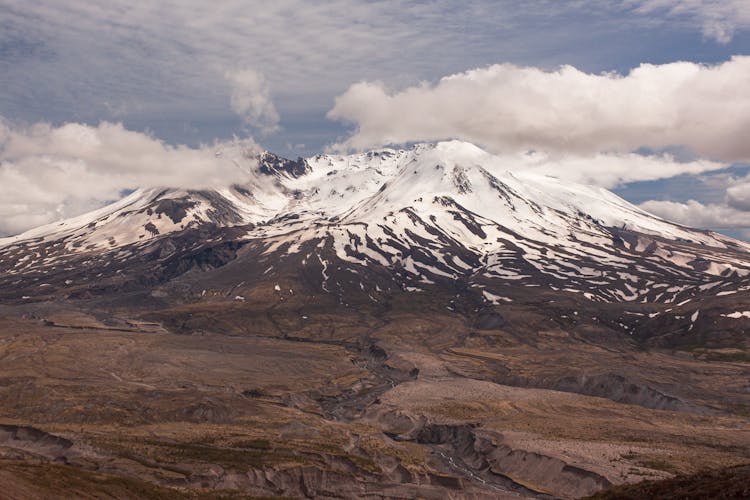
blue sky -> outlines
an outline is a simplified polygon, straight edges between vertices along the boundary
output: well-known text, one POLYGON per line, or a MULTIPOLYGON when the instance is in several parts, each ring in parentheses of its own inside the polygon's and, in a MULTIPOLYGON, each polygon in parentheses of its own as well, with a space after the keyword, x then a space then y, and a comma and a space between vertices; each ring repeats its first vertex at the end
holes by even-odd
MULTIPOLYGON (((54 129, 68 123, 86 124, 98 133, 100 122, 122 123, 124 130, 146 134, 165 146, 186 145, 193 148, 234 137, 253 137, 257 143, 284 156, 311 155, 337 144, 356 149, 386 144, 390 136, 401 142, 458 135, 499 153, 512 153, 511 149, 553 149, 555 155, 587 157, 590 163, 598 152, 621 155, 644 150, 636 139, 580 142, 572 150, 551 141, 514 143, 459 128, 430 135, 414 116, 414 137, 409 130, 382 131, 372 114, 380 111, 356 92, 383 89, 383 96, 426 105, 450 95, 440 87, 443 77, 459 75, 458 80, 475 78, 466 72, 501 65, 514 67, 489 71, 485 90, 495 103, 511 90, 487 88, 507 75, 524 79, 523 67, 541 71, 539 86, 559 81, 543 74, 569 64, 581 73, 559 80, 580 94, 577 82, 612 72, 624 77, 644 63, 666 65, 680 60, 715 66, 750 53, 750 6, 748 0, 502 1, 355 1, 305 2, 301 0, 201 2, 79 1, 1 1, 0 13, 0 116, 7 132, 0 134, 0 150, 9 150, 8 137, 43 140, 29 129, 42 122, 54 129)), ((741 146, 717 139, 710 145, 689 134, 669 139, 686 143, 648 143, 651 152, 679 151, 677 161, 721 161, 721 166, 686 166, 686 174, 673 167, 659 178, 600 180, 626 198, 679 222, 718 229, 734 236, 749 237, 750 214, 744 201, 749 159, 741 146)), ((0 216, 15 217, 18 223, 0 227, 0 232, 15 232, 28 225, 93 207, 112 197, 112 190, 99 194, 93 182, 89 191, 62 192, 45 201, 41 192, 38 205, 17 200, 0 205, 0 216), (19 210, 36 213, 28 222, 18 217, 19 210)), ((0 157, 0 180, 15 193, 45 173, 44 149, 34 147, 34 159, 20 155, 0 157)), ((739 116, 725 127, 728 137, 750 121, 745 112, 750 95, 736 90, 725 95, 730 109, 738 109, 739 116)), ((727 78, 744 77, 746 65, 726 67, 727 78)), ((460 123, 473 119, 468 108, 464 117, 448 116, 460 123)), ((675 72, 667 68, 654 73, 654 80, 675 72)), ((586 181, 600 182, 587 165, 586 181)), ((504 125, 482 117, 492 128, 504 125)), ((398 122, 399 113, 386 117, 398 122)))

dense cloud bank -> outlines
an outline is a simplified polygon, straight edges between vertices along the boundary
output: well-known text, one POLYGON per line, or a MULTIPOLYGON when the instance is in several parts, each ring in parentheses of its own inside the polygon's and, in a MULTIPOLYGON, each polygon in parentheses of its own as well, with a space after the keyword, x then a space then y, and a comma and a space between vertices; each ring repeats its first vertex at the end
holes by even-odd
POLYGON ((589 74, 568 65, 553 71, 507 64, 495 65, 444 77, 435 84, 425 83, 394 92, 378 82, 363 82, 353 85, 339 97, 328 114, 330 118, 353 123, 356 129, 350 137, 334 147, 341 149, 364 149, 388 144, 456 138, 476 143, 496 153, 520 150, 540 150, 558 153, 593 154, 604 152, 628 153, 643 147, 654 149, 682 147, 696 155, 722 161, 750 161, 750 142, 746 139, 750 125, 750 57, 738 56, 722 64, 711 66, 682 62, 660 65, 642 64, 624 76, 615 73, 589 74))
MULTIPOLYGON (((0 233, 10 234, 96 208, 107 202, 119 199, 125 190, 148 187, 171 186, 193 189, 230 185, 246 178, 247 172, 234 163, 216 155, 216 145, 196 149, 183 146, 170 146, 148 135, 127 130, 121 124, 105 123, 94 126, 72 123, 56 127, 46 124, 37 124, 30 127, 13 127, 0 121, 0 233)), ((247 150, 254 151, 259 147, 251 140, 244 140, 240 145, 247 150)))

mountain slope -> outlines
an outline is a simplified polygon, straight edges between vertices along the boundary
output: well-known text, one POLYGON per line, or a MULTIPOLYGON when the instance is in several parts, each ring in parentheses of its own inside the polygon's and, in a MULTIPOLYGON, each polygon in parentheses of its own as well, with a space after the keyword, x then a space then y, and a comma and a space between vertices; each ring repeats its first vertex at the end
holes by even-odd
MULTIPOLYGON (((528 171, 508 171, 503 161, 467 143, 455 141, 433 145, 419 145, 410 150, 385 150, 350 156, 322 155, 294 162, 266 154, 250 159, 237 149, 219 153, 258 167, 249 171, 247 184, 209 191, 170 189, 140 190, 114 204, 91 213, 0 241, 0 265, 6 277, 29 273, 87 255, 96 260, 110 254, 114 260, 129 260, 158 245, 161 255, 192 230, 212 233, 211 241, 263 244, 263 255, 276 254, 279 264, 296 255, 303 262, 318 261, 324 269, 333 262, 369 269, 384 266, 393 276, 387 287, 414 290, 442 279, 465 279, 468 285, 485 289, 488 300, 497 301, 503 285, 543 286, 583 294, 589 299, 603 301, 682 302, 698 295, 736 292, 750 285, 749 245, 713 233, 688 229, 652 216, 603 189, 572 184, 528 171)), ((321 268, 322 289, 351 293, 343 282, 332 282, 321 268)))

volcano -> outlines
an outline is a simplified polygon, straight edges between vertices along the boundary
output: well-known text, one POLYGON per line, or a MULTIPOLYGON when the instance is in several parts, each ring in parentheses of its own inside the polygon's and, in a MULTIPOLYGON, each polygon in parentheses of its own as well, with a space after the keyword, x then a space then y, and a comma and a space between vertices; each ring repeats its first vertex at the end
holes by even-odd
POLYGON ((19 439, 19 427, 0 432, 0 449, 15 450, 22 465, 38 454, 46 467, 68 468, 88 476, 142 477, 140 487, 197 494, 227 490, 253 495, 493 498, 575 498, 616 484, 688 470, 697 451, 706 466, 735 466, 750 449, 747 414, 750 404, 747 326, 750 314, 750 245, 716 233, 684 227, 645 212, 603 188, 580 185, 513 165, 466 142, 452 141, 349 155, 320 155, 292 160, 231 145, 215 153, 247 173, 245 183, 199 191, 167 186, 140 190, 93 212, 0 240, 0 307, 3 313, 0 387, 4 418, 36 430, 19 439), (115 426, 119 439, 104 431, 115 426))

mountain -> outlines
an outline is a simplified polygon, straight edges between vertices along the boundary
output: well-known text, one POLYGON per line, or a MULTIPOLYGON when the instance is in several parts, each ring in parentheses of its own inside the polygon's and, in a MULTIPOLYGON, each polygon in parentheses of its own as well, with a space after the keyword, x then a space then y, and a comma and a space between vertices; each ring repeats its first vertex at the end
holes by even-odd
MULTIPOLYGON (((651 215, 606 190, 521 169, 468 143, 453 141, 350 155, 320 155, 292 160, 231 146, 216 152, 247 173, 247 182, 218 189, 188 190, 172 187, 139 190, 105 208, 0 240, 0 309, 7 332, 25 329, 34 341, 7 340, 7 359, 37 362, 42 377, 22 363, 5 375, 9 394, 51 394, 31 415, 23 398, 8 399, 7 419, 36 426, 46 418, 58 423, 35 432, 60 431, 69 440, 98 444, 97 452, 56 452, 71 462, 137 455, 159 470, 188 470, 181 484, 272 496, 377 495, 473 498, 498 495, 572 498, 647 475, 666 477, 671 471, 690 472, 687 458, 699 453, 705 466, 733 466, 750 447, 744 440, 720 449, 747 423, 749 358, 750 245, 718 234, 684 227, 651 215), (129 435, 127 454, 99 434, 106 423, 129 435), (180 436, 143 445, 141 433, 155 427, 180 436), (128 418, 145 427, 125 432, 121 426, 128 418), (82 422, 93 426, 76 434, 71 425, 82 422), (206 437, 209 424, 224 433, 206 437)), ((119 477, 142 474, 132 463, 109 471, 119 477)), ((148 484, 176 486, 157 473, 148 484)))
MULTIPOLYGON (((481 296, 487 305, 513 301, 519 290, 536 288, 578 295, 592 302, 683 305, 750 290, 750 245, 718 234, 679 226, 645 212, 604 189, 570 183, 530 171, 513 171, 501 160, 468 143, 453 141, 418 145, 408 150, 383 150, 348 156, 323 155, 290 161, 268 153, 252 154, 237 147, 217 152, 249 170, 247 183, 214 190, 192 191, 170 188, 140 190, 103 209, 0 241, 0 284, 7 294, 32 300, 57 295, 76 297, 84 293, 161 286, 191 269, 218 268, 231 261, 246 281, 237 293, 256 283, 290 278, 304 272, 307 292, 332 294, 341 302, 382 301, 394 293, 423 293, 436 289, 458 289, 481 296)), ((198 285, 181 291, 182 300, 197 300, 220 292, 198 285)), ((648 320, 662 314, 659 308, 648 314, 648 320)), ((634 329, 633 321, 626 321, 622 328, 634 329)))

